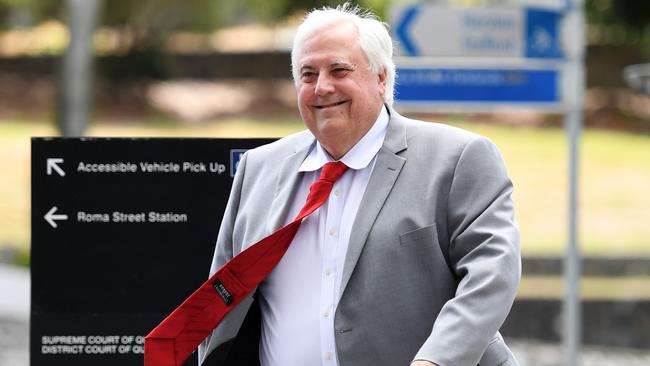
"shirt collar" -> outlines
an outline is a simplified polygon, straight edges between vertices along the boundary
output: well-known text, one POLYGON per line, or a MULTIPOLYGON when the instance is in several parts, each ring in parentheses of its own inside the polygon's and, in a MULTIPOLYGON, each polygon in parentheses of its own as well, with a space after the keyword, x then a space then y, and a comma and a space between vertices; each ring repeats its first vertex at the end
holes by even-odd
MULTIPOLYGON (((380 149, 383 143, 386 134, 389 116, 385 106, 382 106, 379 116, 371 128, 339 161, 344 162, 349 168, 357 170, 367 167, 380 149)), ((326 163, 334 161, 318 141, 316 142, 298 170, 302 172, 319 170, 326 163)))

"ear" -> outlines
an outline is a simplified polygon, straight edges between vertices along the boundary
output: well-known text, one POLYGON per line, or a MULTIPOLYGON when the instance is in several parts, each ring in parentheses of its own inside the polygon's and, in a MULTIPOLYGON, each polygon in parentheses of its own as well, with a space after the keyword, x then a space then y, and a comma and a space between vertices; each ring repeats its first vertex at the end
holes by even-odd
POLYGON ((382 68, 378 75, 378 84, 380 88, 380 92, 383 97, 386 91, 386 82, 387 74, 385 68, 382 68))

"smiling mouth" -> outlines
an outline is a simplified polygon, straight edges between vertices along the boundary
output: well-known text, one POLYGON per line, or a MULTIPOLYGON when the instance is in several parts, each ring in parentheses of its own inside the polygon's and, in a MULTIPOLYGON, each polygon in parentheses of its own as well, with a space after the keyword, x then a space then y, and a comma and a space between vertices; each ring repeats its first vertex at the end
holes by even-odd
POLYGON ((329 104, 319 105, 318 105, 313 106, 317 109, 324 109, 341 105, 347 102, 347 100, 345 100, 343 101, 337 102, 329 104))

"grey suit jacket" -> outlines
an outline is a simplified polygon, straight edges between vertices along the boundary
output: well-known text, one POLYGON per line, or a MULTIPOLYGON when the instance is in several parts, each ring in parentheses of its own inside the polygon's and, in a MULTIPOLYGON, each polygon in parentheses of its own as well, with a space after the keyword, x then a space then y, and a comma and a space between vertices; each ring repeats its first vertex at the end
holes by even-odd
MULTIPOLYGON (((501 365, 517 365, 498 332, 513 303, 520 277, 519 231, 515 222, 511 183, 500 154, 492 143, 481 136, 448 126, 406 119, 391 109, 388 130, 355 220, 344 265, 339 302, 335 315, 336 347, 341 366, 371 365, 406 366, 414 359, 430 360, 442 366, 501 365)), ((299 168, 315 140, 311 133, 304 131, 249 151, 241 159, 218 237, 211 273, 244 249, 282 226, 300 178, 299 168)), ((248 298, 232 311, 199 348, 200 362, 219 345, 235 338, 253 300, 248 298)))

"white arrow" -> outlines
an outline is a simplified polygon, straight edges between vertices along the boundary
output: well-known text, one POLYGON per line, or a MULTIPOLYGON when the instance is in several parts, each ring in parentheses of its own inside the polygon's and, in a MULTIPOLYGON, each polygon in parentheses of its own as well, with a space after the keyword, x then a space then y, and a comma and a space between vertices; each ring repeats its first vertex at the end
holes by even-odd
POLYGON ((56 210, 57 212, 57 208, 58 207, 54 206, 45 214, 44 218, 53 228, 57 228, 57 224, 55 220, 67 220, 68 216, 64 214, 55 215, 56 210))
POLYGON ((61 158, 48 158, 47 161, 47 175, 52 175, 52 170, 55 170, 61 177, 65 177, 65 173, 58 165, 59 163, 63 163, 65 159, 61 158))

